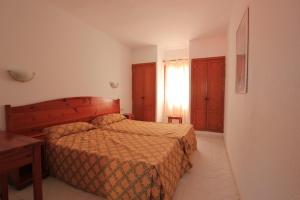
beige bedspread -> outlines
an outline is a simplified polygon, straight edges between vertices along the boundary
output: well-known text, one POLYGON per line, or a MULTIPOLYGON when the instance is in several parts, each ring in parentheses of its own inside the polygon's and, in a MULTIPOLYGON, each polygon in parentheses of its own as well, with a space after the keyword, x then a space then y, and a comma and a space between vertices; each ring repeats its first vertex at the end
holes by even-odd
POLYGON ((75 187, 104 197, 108 199, 150 199, 152 200, 161 199, 171 200, 178 182, 180 178, 191 166, 189 159, 184 153, 178 141, 165 138, 132 134, 127 134, 98 129, 89 131, 55 137, 51 137, 47 142, 48 161, 51 175, 56 177, 75 187))
POLYGON ((151 136, 157 136, 169 138, 178 139, 185 153, 190 157, 191 153, 197 149, 197 144, 196 137, 194 131, 193 126, 189 124, 173 124, 163 123, 149 122, 125 119, 118 122, 115 122, 104 126, 98 127, 105 130, 115 131, 134 134, 138 135, 151 136))

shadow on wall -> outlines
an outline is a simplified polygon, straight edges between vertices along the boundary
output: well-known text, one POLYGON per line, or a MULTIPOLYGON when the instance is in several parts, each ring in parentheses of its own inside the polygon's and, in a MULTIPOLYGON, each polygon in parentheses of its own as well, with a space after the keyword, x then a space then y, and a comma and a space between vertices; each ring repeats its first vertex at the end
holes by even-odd
POLYGON ((5 80, 3 81, 12 80, 9 75, 7 71, 10 69, 2 67, 1 66, 0 73, 0 80, 5 80))
MULTIPOLYGON (((5 124, 5 105, 0 105, 0 131, 2 131, 6 129, 5 124)), ((0 80, 7 81, 13 81, 9 76, 7 72, 8 69, 4 67, 1 67, 0 72, 0 80)), ((7 95, 8 92, 12 92, 10 91, 1 91, 4 92, 0 95, 7 95)))
POLYGON ((6 106, 2 105, 0 107, 0 119, 4 119, 0 121, 0 131, 2 131, 6 129, 5 126, 5 111, 4 113, 5 109, 5 107, 6 106))
MULTIPOLYGON (((17 82, 10 77, 7 71, 10 70, 6 67, 1 67, 0 72, 0 80, 4 82, 0 84, 15 82, 15 83, 19 84, 23 84, 17 82)), ((4 105, 0 105, 0 131, 2 131, 6 129, 5 120, 5 105, 3 104, 4 105)), ((10 91, 4 90, 1 95, 7 95, 12 92, 14 92, 15 91, 10 91)), ((9 104, 9 102, 2 102, 0 98, 0 102, 2 103, 9 104)), ((4 87, 5 89, 5 86, 4 87)))

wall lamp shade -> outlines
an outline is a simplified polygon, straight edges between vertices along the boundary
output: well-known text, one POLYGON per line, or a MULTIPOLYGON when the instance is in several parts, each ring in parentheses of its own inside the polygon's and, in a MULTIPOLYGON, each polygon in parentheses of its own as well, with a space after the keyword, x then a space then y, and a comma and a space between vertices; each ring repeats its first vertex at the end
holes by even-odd
POLYGON ((32 80, 35 76, 35 72, 30 72, 15 70, 9 70, 7 71, 11 78, 16 81, 21 82, 28 82, 32 80))
POLYGON ((111 88, 116 89, 114 88, 118 88, 119 84, 120 83, 116 82, 110 81, 112 82, 109 82, 111 88))

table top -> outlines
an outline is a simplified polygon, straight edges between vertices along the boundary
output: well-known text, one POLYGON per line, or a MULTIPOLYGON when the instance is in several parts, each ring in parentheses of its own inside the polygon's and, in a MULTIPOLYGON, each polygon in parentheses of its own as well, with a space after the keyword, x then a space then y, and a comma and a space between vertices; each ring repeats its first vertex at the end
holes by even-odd
POLYGON ((18 148, 20 148, 37 144, 41 144, 44 142, 41 140, 37 139, 26 136, 20 135, 18 134, 8 133, 4 131, 0 131, 0 153, 4 153, 4 152, 12 150, 18 148))
POLYGON ((172 118, 177 119, 182 118, 182 116, 168 116, 168 118, 172 118))

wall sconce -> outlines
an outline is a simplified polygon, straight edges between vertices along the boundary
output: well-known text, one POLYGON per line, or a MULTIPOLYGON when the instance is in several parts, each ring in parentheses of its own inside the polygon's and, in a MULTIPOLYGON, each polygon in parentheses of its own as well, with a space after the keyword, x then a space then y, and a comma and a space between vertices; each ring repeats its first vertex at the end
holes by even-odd
POLYGON ((117 88, 118 88, 119 84, 120 83, 116 82, 110 81, 112 82, 109 82, 110 87, 114 89, 117 88))
POLYGON ((16 81, 21 82, 28 82, 32 80, 35 76, 35 72, 17 71, 19 70, 9 70, 7 71, 11 78, 16 81))

